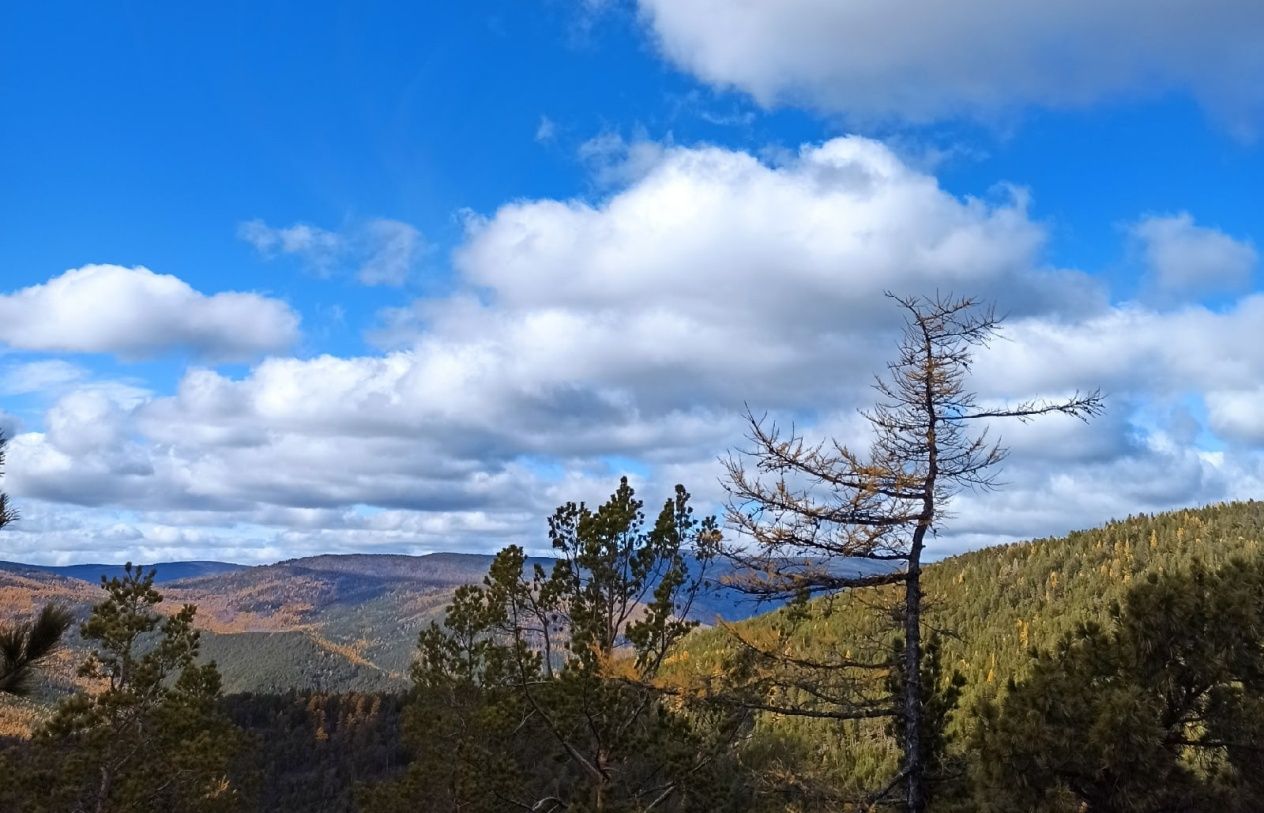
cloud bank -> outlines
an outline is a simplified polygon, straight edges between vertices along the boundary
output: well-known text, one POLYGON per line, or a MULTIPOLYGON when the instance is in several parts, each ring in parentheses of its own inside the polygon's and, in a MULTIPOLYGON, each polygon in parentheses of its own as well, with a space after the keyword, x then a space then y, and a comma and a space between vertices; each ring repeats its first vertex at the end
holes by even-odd
POLYGON ((637 0, 642 16, 666 57, 706 82, 747 92, 763 105, 803 105, 858 121, 890 119, 923 122, 963 116, 989 118, 1026 104, 1063 108, 1081 107, 1103 100, 1156 95, 1173 90, 1187 92, 1234 129, 1254 130, 1264 110, 1264 51, 1259 48, 1260 31, 1264 29, 1264 6, 1253 0, 1131 0, 1016 3, 1005 0, 966 0, 950 3, 916 0, 895 4, 873 0, 789 0, 732 3, 726 0, 637 0))
MULTIPOLYGON (((525 200, 468 220, 465 238, 453 257, 457 292, 387 310, 373 334, 382 351, 355 356, 271 357, 233 375, 209 366, 189 369, 173 392, 155 394, 72 384, 49 405, 42 427, 15 437, 6 487, 27 503, 29 520, 13 534, 19 559, 70 556, 86 542, 138 558, 187 555, 253 560, 320 550, 489 550, 509 541, 543 548, 542 518, 562 500, 602 498, 620 473, 631 472, 653 500, 679 480, 712 506, 719 497, 717 455, 740 443, 742 404, 852 442, 865 442, 855 409, 873 400, 869 384, 891 353, 900 315, 881 294, 950 291, 991 299, 1010 315, 1006 337, 979 358, 974 384, 985 399, 1026 398, 1101 386, 1110 396, 1110 414, 1088 426, 1069 419, 997 428, 1014 450, 999 495, 964 495, 937 552, 1095 524, 1109 517, 1259 493, 1262 471, 1264 349, 1253 338, 1264 315, 1264 296, 1250 294, 1218 310, 1196 305, 1165 309, 1112 301, 1101 283, 1080 271, 1050 267, 1044 262, 1045 226, 1030 216, 1022 189, 987 200, 957 197, 876 141, 840 137, 773 163, 740 150, 659 145, 628 179, 601 200, 525 200)), ((1177 222, 1177 237, 1198 246, 1224 246, 1191 220, 1177 222)))

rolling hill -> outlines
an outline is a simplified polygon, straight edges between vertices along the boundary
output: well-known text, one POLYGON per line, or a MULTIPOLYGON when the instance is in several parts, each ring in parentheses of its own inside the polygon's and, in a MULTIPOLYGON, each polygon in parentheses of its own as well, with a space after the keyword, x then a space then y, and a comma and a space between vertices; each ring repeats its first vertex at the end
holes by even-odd
MULTIPOLYGON (((1131 587, 1153 573, 1183 573, 1197 560, 1212 568, 1264 556, 1264 501, 1246 501, 1126 518, 1089 530, 973 551, 926 566, 922 582, 927 602, 926 625, 940 632, 942 663, 967 679, 951 730, 959 734, 969 730, 980 700, 1002 696, 1010 679, 1022 679, 1031 665, 1030 649, 1048 650, 1083 621, 1106 622, 1111 605, 1122 600, 1131 587)), ((883 721, 841 723, 819 719, 768 716, 760 732, 773 750, 791 746, 819 761, 820 770, 839 787, 858 789, 880 786, 894 773, 897 757, 891 740, 882 734, 883 721)), ((863 602, 837 601, 832 607, 818 598, 809 617, 790 625, 778 610, 735 625, 748 638, 771 636, 774 626, 788 632, 787 648, 808 661, 828 661, 890 636, 886 622, 872 607, 882 603, 871 590, 863 602)), ((683 677, 721 673, 734 645, 720 630, 700 630, 677 659, 683 677)))
MULTIPOLYGON (((252 567, 214 562, 172 562, 155 566, 167 609, 190 603, 198 606, 198 625, 203 631, 203 656, 220 664, 227 691, 275 691, 292 688, 334 691, 398 689, 402 688, 418 630, 441 614, 456 586, 481 580, 492 557, 461 554, 434 554, 426 556, 366 555, 325 555, 252 567)), ((24 618, 41 604, 54 601, 66 604, 82 619, 102 596, 98 583, 102 575, 117 575, 120 565, 85 565, 57 568, 5 562, 0 563, 0 619, 24 618)), ((53 694, 63 693, 75 684, 71 674, 58 672, 50 682, 53 694)), ((74 661, 83 653, 76 633, 68 638, 74 661)))
MULTIPOLYGON (((174 562, 155 565, 166 609, 189 603, 198 606, 198 625, 203 631, 203 657, 218 662, 227 692, 270 692, 296 688, 329 691, 384 691, 404 688, 419 629, 440 618, 457 586, 481 582, 493 558, 487 554, 436 553, 422 556, 375 554, 322 555, 251 567, 217 562, 174 562)), ((100 576, 122 573, 119 565, 87 565, 44 567, 0 561, 0 621, 27 617, 42 604, 55 601, 69 605, 78 617, 85 618, 94 603, 101 600, 100 576)), ((705 623, 744 618, 767 608, 715 588, 696 601, 692 616, 705 623)), ((72 632, 65 668, 58 668, 47 683, 50 695, 62 695, 77 685, 70 665, 83 657, 82 641, 72 632)), ((552 559, 529 560, 549 568, 552 559)))
MULTIPOLYGON (((492 558, 488 555, 437 553, 424 556, 365 554, 316 556, 251 567, 202 562, 159 565, 182 575, 162 582, 166 608, 195 603, 204 636, 204 656, 219 663, 228 692, 313 689, 331 692, 391 690, 405 688, 418 630, 440 617, 457 585, 480 582, 492 558)), ((923 580, 933 608, 932 624, 948 632, 943 649, 946 662, 966 675, 965 705, 999 690, 1009 677, 1023 674, 1027 648, 1049 646, 1079 621, 1097 618, 1135 582, 1149 572, 1184 569, 1195 557, 1215 567, 1235 556, 1264 555, 1264 502, 1253 501, 1123 519, 1095 529, 971 552, 928 566, 923 580)), ((26 617, 43 602, 58 601, 70 605, 81 618, 100 597, 99 586, 69 574, 89 571, 0 563, 0 620, 26 617)), ((843 611, 808 623, 798 633, 806 650, 846 649, 855 636, 871 632, 872 614, 843 611)), ((754 631, 773 622, 775 614, 749 618, 765 609, 717 589, 698 602, 696 618, 740 620, 754 631)), ((82 645, 74 633, 47 683, 45 701, 74 688, 73 665, 83 656, 82 645)), ((689 645, 691 660, 702 669, 725 648, 721 634, 702 630, 689 645)), ((90 574, 97 577, 111 566, 92 565, 90 574)))

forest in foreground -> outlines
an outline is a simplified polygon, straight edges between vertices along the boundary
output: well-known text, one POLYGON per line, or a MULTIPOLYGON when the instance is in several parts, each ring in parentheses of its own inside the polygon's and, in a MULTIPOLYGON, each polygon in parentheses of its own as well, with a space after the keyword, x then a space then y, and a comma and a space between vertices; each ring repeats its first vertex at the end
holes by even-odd
MULTIPOLYGON (((1259 561, 1264 537, 1264 502, 1244 502, 1124 519, 1096 529, 972 552, 926 566, 927 589, 939 598, 933 625, 946 631, 939 653, 941 673, 958 672, 964 678, 947 731, 945 753, 954 777, 985 783, 999 780, 979 775, 990 752, 978 748, 983 728, 1003 737, 1005 714, 1033 745, 1040 735, 1067 737, 1067 748, 1084 759, 1101 759, 1103 764, 1080 769, 1107 770, 1112 758, 1136 771, 1139 783, 1163 781, 1163 759, 1149 765, 1166 736, 1134 708, 1116 708, 1090 693, 1078 699, 1101 707, 1068 711, 1067 720, 1031 719, 1032 710, 1004 705, 1014 688, 1031 693, 1034 681, 1049 681, 1049 664, 1074 659, 1095 640, 1081 625, 1098 624, 1108 635, 1120 632, 1116 605, 1139 610, 1145 602, 1128 597, 1153 576, 1173 577, 1186 584, 1195 572, 1228 570, 1229 580, 1244 589, 1251 587, 1249 562, 1259 561), (1135 753, 1112 753, 1120 743, 1128 743, 1135 753)), ((420 684, 408 692, 317 692, 312 690, 224 695, 215 700, 217 718, 233 727, 235 740, 222 766, 236 794, 210 809, 337 811, 395 809, 381 797, 399 790, 419 759, 441 753, 450 745, 439 731, 425 728, 435 701, 420 684)), ((849 788, 868 787, 891 771, 898 758, 877 724, 766 715, 735 739, 723 784, 747 790, 728 809, 847 809, 821 800, 824 793, 847 797, 849 788)), ((1140 625, 1172 624, 1160 633, 1187 647, 1221 645, 1214 631, 1252 636, 1258 654, 1262 628, 1233 629, 1232 616, 1197 617, 1213 597, 1195 592, 1170 597, 1179 613, 1160 607, 1140 625)), ((843 610, 827 618, 785 619, 777 612, 737 624, 750 634, 782 625, 801 640, 804 651, 825 652, 872 620, 867 614, 843 610)), ((11 739, 5 749, 4 809, 61 809, 41 790, 42 802, 21 796, 42 786, 18 780, 28 771, 39 740, 11 739)), ((506 771, 527 765, 566 777, 565 764, 548 738, 522 738, 503 758, 506 771)), ((415 795, 412 809, 509 810, 494 802, 457 807, 445 789, 459 785, 460 764, 447 757, 438 764, 449 776, 431 776, 437 796, 415 795)), ((722 629, 698 630, 684 644, 678 660, 698 670, 722 663, 728 645, 722 629)), ((1215 772, 1217 762, 1191 750, 1179 754, 1193 772, 1215 772)), ((982 809, 959 784, 941 809, 982 809)), ((1043 809, 1078 809, 1065 788, 1059 788, 1043 809)), ((1159 695, 1163 686, 1129 687, 1119 673, 1097 679, 1118 681, 1120 693, 1144 687, 1159 695)), ((1253 810, 1255 796, 1243 795, 1225 809, 1253 810)), ((1085 691, 1085 686, 1039 684, 1041 691, 1085 691)), ((1100 806, 1092 809, 1168 809, 1140 801, 1133 807, 1100 806)), ((673 809, 716 809, 703 800, 673 809)), ((1012 768, 1031 777, 1037 772, 1020 763, 1012 768)), ((1067 702, 1068 695, 1050 695, 1050 702, 1067 702)), ((1254 594, 1257 614, 1264 597, 1254 594)))

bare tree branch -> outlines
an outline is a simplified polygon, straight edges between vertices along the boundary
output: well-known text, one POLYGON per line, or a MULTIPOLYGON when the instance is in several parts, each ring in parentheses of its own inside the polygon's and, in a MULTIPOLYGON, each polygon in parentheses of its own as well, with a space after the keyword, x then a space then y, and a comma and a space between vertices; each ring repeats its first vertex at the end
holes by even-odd
POLYGON ((791 599, 800 607, 810 599, 902 584, 904 589, 897 613, 881 616, 888 624, 885 646, 899 631, 903 639, 901 698, 884 704, 871 702, 872 683, 893 666, 885 657, 812 659, 790 654, 784 638, 760 644, 734 636, 740 652, 759 649, 758 668, 745 678, 747 691, 793 689, 803 702, 784 704, 767 699, 751 701, 753 708, 812 717, 844 717, 884 711, 899 716, 906 763, 889 788, 904 780, 906 810, 923 813, 928 783, 921 748, 921 643, 923 600, 920 575, 925 547, 947 517, 950 500, 963 489, 988 490, 998 486, 994 470, 1007 457, 1005 447, 989 437, 987 426, 973 432, 973 421, 1011 419, 1024 422, 1055 413, 1086 420, 1102 413, 1104 403, 1100 391, 1077 392, 1065 401, 1032 400, 1005 407, 982 407, 967 386, 975 352, 995 339, 1002 323, 993 307, 964 296, 905 297, 887 294, 906 315, 894 358, 873 384, 879 400, 862 414, 872 431, 872 444, 864 454, 835 440, 808 441, 792 424, 786 432, 764 415, 745 414, 749 447, 724 459, 728 522, 739 534, 724 553, 738 571, 725 582, 743 592, 767 599, 791 599), (859 663, 875 666, 871 682, 836 675, 867 671, 859 663), (857 573, 856 562, 868 562, 869 572, 857 573), (818 675, 816 684, 802 678, 805 672, 818 675))

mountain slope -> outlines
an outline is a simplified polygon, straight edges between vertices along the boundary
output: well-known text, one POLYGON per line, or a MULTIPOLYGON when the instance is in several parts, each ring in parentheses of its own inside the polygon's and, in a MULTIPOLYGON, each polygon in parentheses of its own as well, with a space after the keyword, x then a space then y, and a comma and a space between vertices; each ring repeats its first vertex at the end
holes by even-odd
MULTIPOLYGON (((253 567, 204 562, 167 563, 156 566, 164 598, 163 609, 196 604, 205 658, 217 661, 229 691, 276 691, 289 688, 334 691, 374 691, 404 687, 418 632, 431 621, 440 619, 457 586, 481 582, 493 559, 491 555, 440 553, 419 556, 376 554, 320 555, 253 567), (164 570, 186 576, 164 579, 164 570)), ((85 565, 58 569, 0 562, 0 619, 27 617, 41 603, 56 601, 68 604, 81 619, 100 598, 99 576, 122 571, 117 565, 85 565), (69 573, 92 579, 71 578, 69 573)), ((692 615, 707 624, 716 618, 739 619, 767 609, 715 588, 699 598, 692 615)), ((72 675, 61 675, 55 685, 63 692, 75 684, 72 675)), ((84 655, 76 634, 68 639, 76 659, 84 655)), ((551 568, 553 559, 534 558, 529 563, 551 568)))
MULTIPOLYGON (((949 634, 944 643, 944 654, 976 687, 1000 684, 1023 668, 1028 647, 1047 648, 1082 621, 1101 620, 1113 602, 1120 601, 1131 585, 1153 572, 1184 571, 1195 559, 1215 568, 1236 557, 1249 558, 1264 555, 1264 502, 1248 501, 1125 518, 1091 530, 977 550, 925 566, 923 584, 929 606, 928 624, 949 634)), ((845 648, 858 634, 871 632, 873 615, 844 605, 830 617, 816 617, 802 634, 812 649, 845 648)), ((719 633, 702 632, 690 647, 701 651, 723 639, 719 633)), ((759 629, 774 621, 775 613, 742 622, 746 629, 759 629)))
MULTIPOLYGON (((1049 649, 1082 621, 1105 621, 1112 604, 1121 600, 1130 588, 1151 573, 1185 572, 1196 559, 1215 569, 1236 558, 1254 559, 1264 555, 1264 502, 1247 501, 1124 519, 1093 530, 979 550, 934 563, 925 568, 922 581, 928 607, 926 625, 941 632, 942 662, 947 670, 958 670, 966 679, 953 730, 966 731, 980 700, 1002 694, 1009 679, 1023 677, 1031 666, 1030 648, 1049 649)), ((834 785, 859 790, 883 785, 893 773, 898 759, 880 721, 844 724, 800 717, 767 718, 760 730, 772 754, 789 747, 816 761, 834 785)), ((817 601, 811 617, 791 628, 790 646, 798 657, 817 662, 855 654, 865 641, 890 638, 873 608, 843 599, 827 615, 825 602, 817 601)), ((723 669, 724 657, 734 646, 719 630, 706 630, 694 637, 677 661, 684 674, 707 675, 723 669)), ((767 636, 786 616, 777 611, 736 625, 748 639, 767 636)), ((877 599, 875 592, 866 590, 868 605, 877 599)))
POLYGON ((955 635, 944 640, 945 661, 960 669, 978 692, 967 692, 965 700, 1026 671, 1028 647, 1048 648, 1082 621, 1102 620, 1111 605, 1121 600, 1132 585, 1152 572, 1184 572, 1195 559, 1215 568, 1236 557, 1253 558, 1264 555, 1264 502, 1250 501, 1123 519, 1096 529, 972 552, 939 563, 927 569, 923 584, 934 606, 930 623, 955 635))

